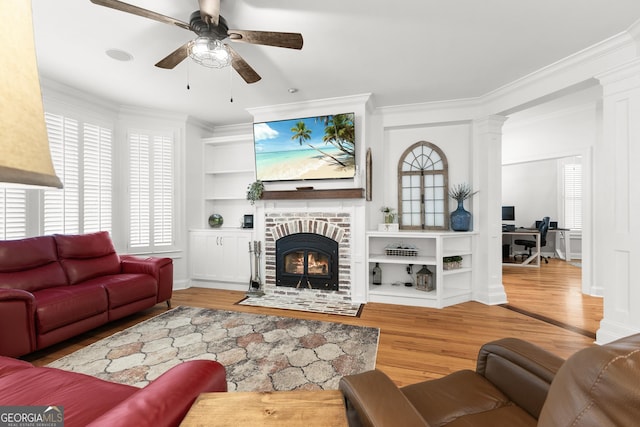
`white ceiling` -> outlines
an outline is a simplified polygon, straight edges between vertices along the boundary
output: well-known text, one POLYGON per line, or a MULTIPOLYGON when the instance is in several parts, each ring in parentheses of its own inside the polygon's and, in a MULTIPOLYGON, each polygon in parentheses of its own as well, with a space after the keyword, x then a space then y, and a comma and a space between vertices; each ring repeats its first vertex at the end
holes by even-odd
MULTIPOLYGON (((372 93, 375 106, 384 106, 477 97, 623 31, 640 18, 640 0, 428 0, 222 0, 221 11, 230 28, 303 33, 304 45, 302 51, 237 43, 232 46, 263 78, 257 83, 248 86, 230 67, 221 70, 204 68, 187 59, 173 70, 158 69, 153 64, 196 35, 187 30, 92 4, 89 0, 32 0, 38 60, 42 76, 118 103, 184 113, 218 125, 251 122, 252 118, 246 108, 367 93, 372 93), (104 54, 110 48, 125 50, 133 55, 133 62, 118 62, 104 54), (299 89, 294 95, 288 92, 289 87, 299 89)), ((187 22, 198 4, 197 0, 130 0, 129 3, 187 22)))

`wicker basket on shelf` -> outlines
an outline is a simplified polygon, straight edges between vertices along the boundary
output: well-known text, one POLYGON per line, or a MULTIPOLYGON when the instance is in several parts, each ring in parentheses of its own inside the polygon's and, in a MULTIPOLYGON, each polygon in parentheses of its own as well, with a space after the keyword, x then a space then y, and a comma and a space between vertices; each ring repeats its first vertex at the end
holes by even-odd
POLYGON ((407 245, 399 243, 395 244, 390 244, 385 247, 385 252, 387 256, 416 257, 418 254, 418 250, 415 246, 411 245, 407 245))

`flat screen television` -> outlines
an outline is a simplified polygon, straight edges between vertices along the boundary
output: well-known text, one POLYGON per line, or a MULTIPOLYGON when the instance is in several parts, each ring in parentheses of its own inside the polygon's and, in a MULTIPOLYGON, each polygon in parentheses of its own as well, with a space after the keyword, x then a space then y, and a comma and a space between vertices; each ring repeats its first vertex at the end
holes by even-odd
POLYGON ((355 174, 355 113, 343 113, 331 115, 253 123, 256 176, 257 180, 266 181, 285 181, 353 178, 355 174))
POLYGON ((515 207, 513 206, 502 206, 502 220, 505 221, 515 221, 515 207))

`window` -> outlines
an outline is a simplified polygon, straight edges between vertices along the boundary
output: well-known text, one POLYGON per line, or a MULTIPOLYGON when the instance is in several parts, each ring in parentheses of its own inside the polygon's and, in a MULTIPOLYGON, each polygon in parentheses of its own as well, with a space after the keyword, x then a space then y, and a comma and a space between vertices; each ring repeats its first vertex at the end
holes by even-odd
POLYGON ((563 165, 564 213, 564 227, 573 230, 582 230, 582 169, 581 164, 572 163, 563 165))
POLYGON ((107 231, 112 230, 112 134, 111 130, 94 125, 85 123, 84 128, 83 165, 83 183, 84 193, 83 214, 84 232, 107 231))
POLYGON ((18 239, 26 237, 26 190, 6 188, 0 190, 0 240, 7 240, 18 239))
POLYGON ((173 245, 174 235, 174 224, 173 163, 174 155, 173 148, 174 142, 172 137, 165 135, 153 135, 141 133, 130 133, 128 138, 129 144, 129 167, 130 177, 129 210, 130 232, 129 246, 132 248, 152 250, 173 245))
POLYGON ((44 234, 63 233, 69 234, 99 231, 111 231, 112 221, 112 131, 91 123, 81 123, 77 120, 59 115, 45 113, 52 158, 56 172, 64 184, 64 189, 48 189, 43 192, 44 205, 43 224, 44 234))
POLYGON ((408 148, 403 154, 398 164, 398 186, 399 228, 404 229, 448 229, 448 202, 447 177, 448 169, 446 157, 438 147, 431 143, 424 141, 420 141, 408 148))
POLYGON ((65 233, 79 233, 79 159, 78 155, 79 145, 79 125, 78 121, 64 116, 45 113, 45 120, 49 137, 51 155, 56 173, 64 185, 64 189, 50 189, 44 191, 44 234, 65 233))

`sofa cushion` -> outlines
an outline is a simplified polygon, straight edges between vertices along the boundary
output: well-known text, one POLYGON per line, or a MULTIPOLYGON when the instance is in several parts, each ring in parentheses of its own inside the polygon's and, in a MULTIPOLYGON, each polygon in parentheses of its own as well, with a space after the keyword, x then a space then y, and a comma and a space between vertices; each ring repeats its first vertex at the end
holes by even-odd
POLYGON ((87 285, 103 286, 106 291, 108 298, 108 308, 111 309, 137 301, 152 297, 155 298, 157 294, 157 285, 156 281, 152 276, 144 274, 118 274, 116 275, 104 276, 84 282, 87 285))
POLYGON ((80 284, 78 285, 44 289, 34 293, 36 300, 36 321, 38 333, 43 334, 66 325, 86 319, 107 311, 108 305, 106 290, 102 286, 80 284))
POLYGON ((69 280, 69 284, 73 285, 100 276, 112 274, 116 274, 120 272, 120 261, 112 242, 108 232, 98 232, 80 235, 63 235, 57 234, 53 236, 56 242, 60 262, 69 280))
POLYGON ((120 384, 103 381, 83 374, 68 372, 50 368, 41 368, 32 367, 10 373, 0 378, 0 393, 3 405, 18 405, 22 406, 35 405, 56 405, 64 408, 64 424, 70 426, 85 426, 138 391, 138 388, 120 384))
POLYGON ((67 278, 64 271, 58 261, 55 241, 50 235, 32 238, 0 242, 0 288, 20 289, 31 292, 46 288, 67 285, 67 278))

